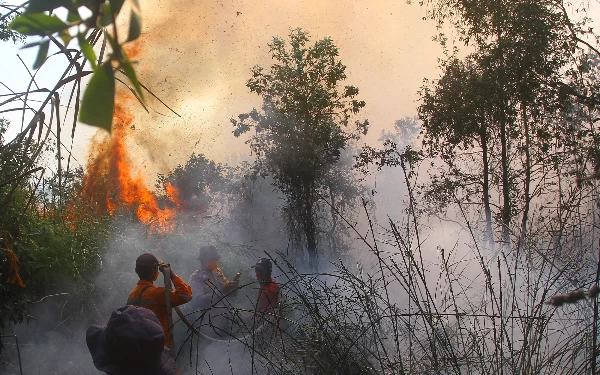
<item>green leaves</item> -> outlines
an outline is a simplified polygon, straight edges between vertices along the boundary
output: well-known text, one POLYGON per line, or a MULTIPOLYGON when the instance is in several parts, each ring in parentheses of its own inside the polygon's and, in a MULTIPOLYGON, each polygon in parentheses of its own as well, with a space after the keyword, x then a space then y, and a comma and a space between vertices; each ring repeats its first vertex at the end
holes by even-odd
POLYGON ((134 12, 132 10, 130 20, 130 26, 127 41, 132 41, 138 38, 141 34, 141 20, 139 16, 134 12))
POLYGON ((67 21, 70 22, 77 22, 82 20, 80 15, 79 15, 78 11, 74 10, 76 11, 70 11, 67 16, 67 21))
POLYGON ((344 97, 346 97, 351 98, 357 95, 358 95, 359 91, 357 87, 351 86, 345 86, 344 91, 344 97))
POLYGON ((136 92, 139 97, 139 99, 143 101, 143 92, 140 84, 138 80, 134 69, 131 62, 127 59, 122 63, 121 67, 122 67, 125 74, 133 85, 136 92))
POLYGON ((72 39, 68 29, 62 30, 64 31, 59 32, 59 36, 63 43, 65 47, 69 44, 72 39))
POLYGON ((26 10, 27 13, 38 13, 46 11, 51 11, 57 8, 61 7, 70 8, 72 4, 71 0, 30 0, 26 10))
POLYGON ((99 16, 97 22, 100 27, 104 27, 108 26, 112 24, 119 13, 124 2, 124 0, 112 0, 105 3, 101 6, 99 16))
POLYGON ((110 3, 106 3, 101 6, 101 8, 99 18, 98 17, 97 23, 99 27, 105 27, 113 23, 114 19, 113 18, 113 13, 112 8, 110 3))
POLYGON ((139 101, 144 105, 142 86, 138 80, 133 64, 122 45, 140 38, 142 30, 141 10, 138 0, 129 0, 131 6, 130 23, 125 41, 115 36, 125 34, 118 33, 115 21, 126 0, 30 0, 24 13, 17 16, 7 27, 23 35, 49 37, 27 45, 23 48, 39 46, 37 56, 32 68, 39 69, 47 59, 51 40, 60 39, 66 48, 73 38, 78 38, 81 53, 90 64, 94 72, 82 100, 79 118, 82 122, 111 131, 115 92, 115 69, 128 77, 130 87, 135 93, 139 101), (102 66, 98 66, 97 57, 92 44, 98 40, 97 36, 100 28, 104 28, 104 36, 109 43, 112 51, 107 60, 102 66), (59 8, 67 12, 54 12, 59 8), (85 38, 90 34, 90 39, 85 38))
POLYGON ((48 53, 49 48, 50 40, 43 41, 40 45, 36 59, 36 60, 33 66, 33 69, 37 69, 42 66, 42 65, 45 61, 48 53))
POLYGON ((50 35, 68 28, 69 26, 54 15, 50 16, 43 13, 25 13, 14 19, 10 24, 9 28, 25 35, 36 35, 43 36, 50 35))
POLYGON ((80 48, 85 57, 90 63, 93 69, 95 70, 97 65, 96 62, 96 55, 94 51, 92 46, 90 45, 82 34, 79 34, 78 39, 80 48))
POLYGON ((110 132, 112 127, 112 119, 114 106, 115 86, 114 72, 110 62, 107 62, 97 68, 90 81, 84 95, 80 110, 79 121, 94 126, 100 127, 110 132))
POLYGON ((138 38, 141 34, 141 11, 137 0, 131 0, 132 5, 132 9, 130 17, 130 23, 128 35, 127 42, 132 41, 138 38))
POLYGON ((241 121, 238 122, 238 121, 232 118, 230 121, 235 128, 233 132, 233 133, 235 137, 239 137, 250 129, 249 125, 243 122, 245 119, 249 117, 245 114, 240 114, 239 116, 241 121))
POLYGON ((111 7, 115 14, 115 16, 119 14, 121 9, 123 5, 125 0, 110 0, 111 7))

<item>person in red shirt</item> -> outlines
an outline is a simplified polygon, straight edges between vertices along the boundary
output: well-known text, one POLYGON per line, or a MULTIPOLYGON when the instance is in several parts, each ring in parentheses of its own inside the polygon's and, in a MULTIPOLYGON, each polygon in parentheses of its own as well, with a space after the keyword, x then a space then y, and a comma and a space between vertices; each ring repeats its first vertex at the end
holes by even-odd
POLYGON ((251 268, 254 268, 256 277, 259 283, 259 287, 256 305, 255 307, 256 313, 265 314, 276 314, 279 303, 279 287, 272 277, 272 264, 270 259, 266 258, 262 258, 257 261, 257 264, 251 268))
POLYGON ((173 307, 188 303, 192 298, 192 290, 181 278, 174 273, 170 266, 160 261, 151 253, 144 253, 137 258, 135 271, 139 277, 137 285, 130 293, 127 301, 127 305, 139 306, 150 310, 156 314, 164 330, 165 346, 170 347, 169 336, 169 328, 167 314, 165 288, 153 286, 153 282, 157 280, 159 273, 159 267, 170 269, 170 277, 175 289, 171 291, 171 303, 173 307))
POLYGON ((257 345, 262 345, 271 342, 281 330, 279 316, 279 287, 272 277, 272 264, 270 259, 266 258, 260 258, 252 268, 254 268, 256 277, 259 285, 255 307, 255 313, 250 317, 245 319, 249 329, 253 332, 254 338, 257 341, 257 345))

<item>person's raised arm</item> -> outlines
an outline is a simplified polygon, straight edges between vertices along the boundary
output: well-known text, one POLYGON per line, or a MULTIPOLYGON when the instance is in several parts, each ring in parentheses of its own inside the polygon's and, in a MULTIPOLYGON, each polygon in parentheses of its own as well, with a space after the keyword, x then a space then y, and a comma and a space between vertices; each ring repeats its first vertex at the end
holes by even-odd
POLYGON ((173 306, 178 306, 184 304, 188 302, 192 299, 192 289, 185 282, 182 278, 175 274, 175 273, 168 263, 166 264, 162 262, 159 262, 159 267, 163 270, 170 269, 170 278, 172 282, 175 289, 171 291, 171 298, 173 306))

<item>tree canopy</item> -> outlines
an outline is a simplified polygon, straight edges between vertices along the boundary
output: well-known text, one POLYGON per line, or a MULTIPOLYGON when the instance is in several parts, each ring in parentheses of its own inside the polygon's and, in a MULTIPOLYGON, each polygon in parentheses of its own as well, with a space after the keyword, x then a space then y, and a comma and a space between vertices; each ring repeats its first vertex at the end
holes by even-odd
POLYGON ((289 33, 289 44, 279 38, 274 38, 269 47, 274 63, 268 71, 257 65, 252 70, 252 78, 246 83, 249 89, 263 98, 262 112, 255 109, 232 120, 235 135, 239 136, 252 128, 257 132, 248 141, 257 158, 257 164, 262 172, 272 175, 276 187, 286 196, 289 213, 302 230, 311 266, 316 268, 317 250, 317 232, 316 203, 326 187, 326 176, 339 160, 343 149, 347 147, 350 141, 355 140, 368 131, 368 121, 351 120, 365 106, 365 102, 357 99, 358 87, 340 84, 346 79, 346 66, 338 59, 338 49, 330 38, 324 38, 311 45, 308 32, 296 28, 289 33))

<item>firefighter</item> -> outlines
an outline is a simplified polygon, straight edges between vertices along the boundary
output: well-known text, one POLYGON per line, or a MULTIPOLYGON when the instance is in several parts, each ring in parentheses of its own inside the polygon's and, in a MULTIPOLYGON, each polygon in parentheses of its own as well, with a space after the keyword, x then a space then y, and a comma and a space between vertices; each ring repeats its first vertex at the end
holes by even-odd
POLYGON ((259 287, 257 300, 255 308, 257 313, 264 314, 266 313, 270 314, 274 314, 277 310, 279 302, 279 287, 272 277, 272 263, 270 259, 266 258, 262 258, 257 261, 257 264, 251 268, 254 268, 256 277, 259 283, 259 287))
POLYGON ((198 310, 199 314, 194 314, 196 319, 195 323, 197 327, 207 326, 212 333, 219 337, 228 337, 232 331, 233 318, 230 313, 227 307, 226 299, 236 291, 239 285, 239 272, 231 282, 227 279, 218 265, 220 257, 215 246, 202 246, 199 250, 199 255, 197 259, 200 261, 200 267, 190 276, 189 283, 192 288, 194 295, 191 305, 192 308, 198 310))
POLYGON ((232 281, 228 281, 220 268, 219 269, 218 263, 220 256, 215 246, 202 246, 199 251, 199 255, 197 259, 200 261, 200 267, 191 276, 188 282, 191 285, 194 296, 191 307, 197 309, 204 310, 218 305, 223 306, 222 302, 225 297, 236 290, 239 285, 239 272, 232 281))
POLYGON ((86 331, 86 342, 96 368, 110 375, 130 374, 149 375, 176 375, 176 370, 175 360, 170 349, 164 346, 164 341, 165 334, 160 322, 155 314, 150 310, 134 306, 125 306, 113 312, 106 326, 93 325, 86 331))
POLYGON ((184 280, 175 274, 169 265, 160 261, 151 253, 145 253, 137 257, 135 271, 140 279, 135 287, 129 295, 127 305, 139 306, 150 310, 156 314, 164 330, 164 334, 165 346, 170 347, 168 331, 169 333, 169 329, 166 305, 165 287, 154 287, 153 282, 157 280, 159 273, 159 266, 163 272, 170 269, 170 277, 175 289, 171 293, 171 303, 173 307, 188 303, 192 298, 192 290, 184 281, 184 280))
POLYGON ((279 287, 272 277, 272 263, 270 259, 266 258, 260 258, 252 268, 254 268, 256 277, 259 285, 255 307, 255 313, 250 317, 245 319, 246 328, 249 328, 253 333, 253 338, 259 347, 267 346, 279 335, 281 331, 279 315, 279 287))

